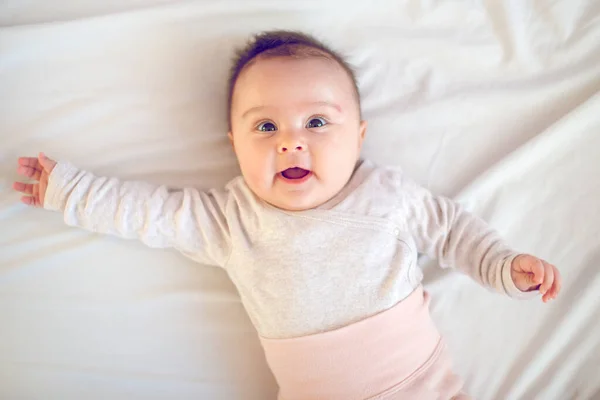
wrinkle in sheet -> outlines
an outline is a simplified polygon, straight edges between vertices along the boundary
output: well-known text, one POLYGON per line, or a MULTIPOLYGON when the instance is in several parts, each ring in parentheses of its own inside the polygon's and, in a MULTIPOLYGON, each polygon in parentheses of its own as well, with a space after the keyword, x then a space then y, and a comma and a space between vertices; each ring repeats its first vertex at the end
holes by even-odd
MULTIPOLYGON (((597 368, 600 358, 597 321, 598 265, 600 154, 598 104, 600 56, 600 2, 588 0, 554 2, 526 0, 345 2, 341 1, 159 1, 77 1, 8 0, 11 12, 0 15, 0 25, 12 22, 26 25, 0 28, 0 85, 10 94, 0 106, 0 243, 25 240, 26 229, 37 232, 32 245, 50 251, 40 227, 67 232, 59 216, 13 206, 19 198, 9 190, 16 156, 45 150, 98 173, 155 180, 176 185, 219 186, 238 172, 223 132, 224 107, 219 99, 231 48, 250 32, 271 27, 304 29, 349 52, 358 65, 369 124, 368 155, 376 161, 400 164, 415 177, 457 197, 500 229, 515 246, 548 258, 566 272, 564 297, 549 305, 515 303, 493 296, 460 275, 440 272, 435 283, 427 282, 436 302, 434 316, 456 352, 455 362, 476 399, 494 399, 499 395, 561 399, 577 396, 586 399, 599 394, 597 368), (60 111, 61 104, 80 99, 91 102, 60 111), (507 371, 527 374, 511 381, 507 371)), ((15 257, 10 245, 0 245, 0 271, 10 256, 10 275, 0 275, 1 323, 0 398, 17 396, 96 399, 171 398, 274 399, 275 387, 242 306, 233 301, 236 292, 224 276, 170 253, 150 251, 136 244, 87 235, 91 242, 55 241, 68 247, 32 260, 24 243, 15 257), (65 365, 95 366, 112 371, 110 375, 11 366, 9 361, 65 365), (127 371, 158 372, 174 377, 170 382, 149 379, 132 380, 127 371), (113 355, 134 353, 145 357, 118 358, 113 355), (192 296, 193 286, 204 295, 192 296), (202 384, 188 384, 187 376, 202 384)))

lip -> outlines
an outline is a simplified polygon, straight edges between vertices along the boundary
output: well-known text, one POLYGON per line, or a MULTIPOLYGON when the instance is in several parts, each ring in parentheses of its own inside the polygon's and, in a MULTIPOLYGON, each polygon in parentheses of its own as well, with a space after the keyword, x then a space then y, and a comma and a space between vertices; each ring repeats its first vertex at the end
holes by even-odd
POLYGON ((303 183, 307 181, 313 176, 313 172, 309 170, 309 173, 305 176, 299 179, 291 179, 285 178, 281 172, 277 174, 278 179, 279 179, 288 184, 294 185, 298 185, 303 183))

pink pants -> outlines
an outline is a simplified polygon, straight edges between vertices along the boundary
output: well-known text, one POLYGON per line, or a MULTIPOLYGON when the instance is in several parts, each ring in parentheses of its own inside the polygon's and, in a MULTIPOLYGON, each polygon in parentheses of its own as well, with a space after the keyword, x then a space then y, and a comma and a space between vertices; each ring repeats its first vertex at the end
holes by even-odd
POLYGON ((279 400, 372 400, 414 399, 423 400, 470 399, 462 393, 462 380, 453 373, 450 358, 445 345, 429 315, 429 297, 420 286, 409 297, 390 309, 361 321, 333 331, 291 339, 261 339, 268 363, 280 387, 279 400))

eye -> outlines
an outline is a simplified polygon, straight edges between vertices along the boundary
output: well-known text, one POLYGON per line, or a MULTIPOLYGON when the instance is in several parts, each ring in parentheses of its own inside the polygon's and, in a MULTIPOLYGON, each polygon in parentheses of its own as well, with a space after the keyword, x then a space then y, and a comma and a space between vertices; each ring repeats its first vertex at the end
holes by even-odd
POLYGON ((258 125, 257 128, 259 131, 266 132, 272 132, 277 130, 276 126, 271 122, 266 121, 268 122, 263 122, 258 125))
POLYGON ((307 123, 306 128, 317 128, 325 126, 327 124, 326 120, 320 117, 314 117, 316 118, 311 118, 309 122, 307 123))

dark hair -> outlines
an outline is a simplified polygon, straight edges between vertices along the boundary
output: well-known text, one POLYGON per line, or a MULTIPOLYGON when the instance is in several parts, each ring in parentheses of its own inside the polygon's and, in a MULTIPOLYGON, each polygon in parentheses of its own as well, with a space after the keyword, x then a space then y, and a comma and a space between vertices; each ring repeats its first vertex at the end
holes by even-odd
POLYGON ((358 107, 360 113, 360 100, 359 91, 354 71, 350 65, 345 61, 341 55, 310 35, 296 31, 277 30, 275 31, 266 31, 255 35, 249 40, 245 46, 236 50, 229 76, 228 83, 227 113, 229 128, 231 131, 231 108, 234 88, 240 74, 247 66, 252 64, 255 59, 259 57, 264 58, 287 57, 298 58, 319 57, 323 57, 331 59, 338 63, 345 71, 351 79, 353 86, 358 107))

